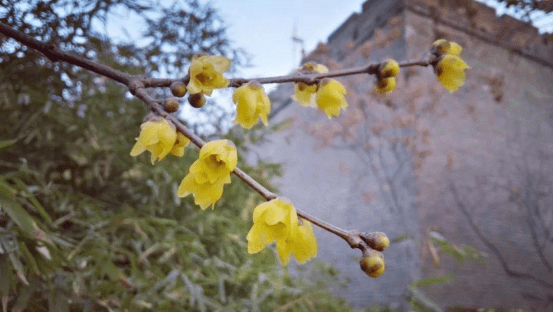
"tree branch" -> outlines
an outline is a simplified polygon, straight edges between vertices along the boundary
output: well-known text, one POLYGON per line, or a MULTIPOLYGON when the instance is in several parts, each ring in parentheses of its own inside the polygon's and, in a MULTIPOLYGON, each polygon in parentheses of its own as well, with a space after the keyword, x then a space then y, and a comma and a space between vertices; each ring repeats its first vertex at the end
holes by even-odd
MULTIPOLYGON (((43 54, 49 59, 54 62, 60 61, 77 66, 106 77, 125 85, 132 94, 147 104, 152 112, 172 122, 176 126, 177 130, 181 132, 194 143, 197 147, 201 148, 205 142, 184 125, 173 115, 166 112, 160 102, 152 97, 146 92, 146 88, 157 87, 169 87, 174 81, 181 81, 187 83, 189 79, 188 75, 181 79, 157 78, 153 79, 140 76, 132 76, 107 66, 64 51, 50 43, 45 43, 28 36, 0 22, 0 33, 5 35, 43 54)), ((301 82, 314 83, 318 80, 325 78, 335 77, 358 74, 375 74, 379 64, 372 64, 363 67, 342 70, 320 74, 306 75, 293 74, 288 76, 248 79, 241 78, 231 79, 229 86, 236 87, 254 80, 263 83, 301 82)), ((296 209, 298 216, 342 238, 353 248, 358 248, 363 251, 368 248, 367 240, 371 233, 363 233, 356 231, 347 231, 316 218, 300 210, 296 209)), ((233 173, 261 195, 264 199, 269 200, 277 198, 275 194, 266 189, 251 177, 237 167, 233 173)), ((399 66, 413 66, 410 62, 399 66)), ((429 62, 421 62, 426 64, 429 62)))

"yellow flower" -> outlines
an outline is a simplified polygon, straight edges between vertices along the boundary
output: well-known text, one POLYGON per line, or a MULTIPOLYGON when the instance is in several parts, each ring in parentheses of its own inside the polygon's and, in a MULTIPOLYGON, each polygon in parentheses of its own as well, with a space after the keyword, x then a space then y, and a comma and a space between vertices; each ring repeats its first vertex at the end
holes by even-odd
POLYGON ((226 140, 217 140, 206 143, 200 150, 199 160, 206 161, 204 162, 218 168, 216 170, 228 170, 228 172, 232 172, 236 168, 237 162, 237 154, 236 147, 232 141, 224 139, 226 140))
MULTIPOLYGON (((301 82, 294 84, 294 90, 295 90, 293 98, 294 100, 298 101, 301 106, 306 107, 310 106, 315 107, 315 103, 314 96, 317 91, 317 84, 308 85, 308 84, 301 82)), ((323 65, 310 62, 301 67, 297 71, 305 73, 324 73, 328 72, 328 68, 323 65)))
POLYGON ((233 102, 237 104, 237 114, 233 124, 240 124, 243 128, 250 129, 256 124, 259 117, 266 127, 268 124, 267 116, 271 108, 271 104, 269 98, 264 91, 263 87, 258 83, 254 81, 238 88, 233 95, 233 102))
POLYGON ((339 82, 335 80, 331 80, 327 82, 323 81, 321 88, 317 91, 316 96, 316 101, 317 107, 321 109, 325 112, 329 119, 333 116, 338 116, 340 113, 340 109, 344 109, 347 108, 348 104, 345 98, 346 90, 344 86, 339 82))
POLYGON ((287 200, 283 198, 278 198, 268 202, 262 203, 255 208, 253 215, 253 225, 247 236, 248 244, 248 253, 253 254, 260 252, 267 245, 277 240, 277 251, 284 265, 288 263, 292 253, 299 262, 303 263, 317 254, 317 243, 313 232, 311 223, 305 220, 299 225, 296 211, 293 205, 287 200))
POLYGON ((458 44, 456 42, 448 41, 444 39, 438 39, 432 44, 431 49, 435 55, 440 56, 444 54, 452 54, 457 56, 461 56, 460 55, 462 51, 462 47, 458 44))
POLYGON ((318 248, 316 238, 313 232, 312 224, 306 220, 302 220, 302 224, 294 228, 292 234, 285 240, 277 240, 277 251, 281 260, 285 266, 288 264, 291 255, 292 253, 299 263, 304 263, 311 258, 316 257, 318 248))
POLYGON ((390 77, 392 78, 388 78, 378 79, 376 84, 375 85, 375 90, 380 93, 382 94, 389 93, 393 91, 396 85, 396 82, 394 77, 390 77))
POLYGON ((194 94, 201 93, 210 96, 214 89, 227 87, 230 81, 222 76, 223 72, 227 71, 230 66, 230 60, 222 56, 201 56, 191 61, 190 69, 190 81, 187 87, 190 94, 194 94))
POLYGON ((218 140, 207 143, 201 148, 199 158, 191 166, 188 173, 183 180, 180 185, 177 192, 179 197, 184 197, 190 194, 194 194, 195 203, 204 210, 211 205, 214 209, 214 204, 221 198, 223 191, 223 185, 231 182, 230 173, 236 168, 237 162, 237 157, 236 148, 232 142, 228 140, 218 140))
POLYGON ((178 189, 178 197, 184 197, 190 194, 193 194, 195 204, 200 206, 202 210, 206 209, 211 205, 212 209, 214 208, 214 204, 221 198, 223 191, 223 187, 225 183, 222 181, 217 181, 214 183, 207 182, 199 183, 195 176, 190 173, 185 176, 178 189))
MULTIPOLYGON (((159 161, 165 158, 174 149, 177 138, 177 133, 175 127, 164 119, 161 121, 148 121, 142 124, 140 134, 130 154, 132 156, 136 156, 147 150, 151 152, 151 159, 153 165, 156 160, 159 161)), ((177 147, 174 152, 175 156, 178 149, 177 147)))
POLYGON ((175 143, 173 147, 169 153, 178 157, 183 157, 185 148, 189 145, 190 141, 183 133, 179 132, 177 132, 177 138, 175 143))
POLYGON ((444 54, 435 66, 435 70, 437 74, 437 78, 440 83, 450 92, 456 91, 460 86, 464 85, 465 81, 465 74, 464 70, 470 68, 461 58, 455 55, 451 54, 444 54))

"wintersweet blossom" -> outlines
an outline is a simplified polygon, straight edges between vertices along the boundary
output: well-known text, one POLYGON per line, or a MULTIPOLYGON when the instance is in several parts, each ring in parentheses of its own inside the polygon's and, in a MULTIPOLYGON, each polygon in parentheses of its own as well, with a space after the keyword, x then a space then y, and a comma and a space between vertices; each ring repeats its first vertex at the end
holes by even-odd
POLYGON ((136 138, 136 142, 130 153, 131 156, 136 156, 147 150, 151 152, 151 159, 152 165, 156 160, 160 161, 166 157, 170 153, 180 157, 184 153, 185 140, 182 141, 182 154, 180 152, 181 145, 176 146, 177 139, 178 135, 175 127, 163 118, 161 121, 155 120, 147 121, 141 125, 140 137, 136 138))
POLYGON ((334 79, 330 80, 326 79, 322 81, 320 89, 317 91, 315 99, 317 107, 324 111, 330 120, 333 116, 337 116, 340 114, 340 110, 347 108, 348 104, 345 98, 346 90, 344 86, 341 83, 334 79))
POLYGON ((435 72, 436 72, 438 81, 450 92, 456 91, 459 87, 464 85, 465 81, 465 74, 464 70, 470 68, 461 58, 455 55, 451 54, 444 54, 440 59, 435 66, 435 72))
POLYGON ((228 140, 216 140, 205 144, 201 149, 199 157, 191 166, 188 173, 183 180, 180 185, 177 192, 179 197, 184 197, 190 194, 194 195, 195 203, 204 210, 211 205, 213 209, 215 203, 221 198, 223 191, 223 185, 231 182, 230 175, 237 165, 237 154, 235 144, 228 140))
POLYGON ((213 90, 215 89, 227 87, 229 83, 228 79, 224 78, 222 74, 229 69, 231 63, 229 59, 223 56, 201 56, 192 60, 190 66, 190 81, 187 86, 187 88, 190 94, 196 94, 201 93, 210 96, 213 90))
POLYGON ((278 198, 261 204, 254 209, 253 218, 254 223, 247 236, 248 244, 248 253, 253 254, 257 253, 264 249, 266 245, 270 244, 276 240, 277 242, 277 251, 283 264, 286 265, 289 261, 291 254, 294 255, 298 262, 303 263, 317 254, 317 242, 313 232, 311 223, 305 220, 300 226, 295 208, 289 201, 283 198, 278 198))
MULTIPOLYGON (((317 84, 312 84, 310 85, 303 82, 299 82, 294 84, 294 94, 293 99, 299 102, 300 105, 304 107, 309 107, 307 106, 315 107, 315 93, 317 92, 318 88, 317 84)), ((328 68, 321 64, 316 64, 312 62, 308 62, 302 67, 297 70, 298 72, 309 73, 324 73, 328 72, 328 68)))
POLYGON ((237 114, 233 124, 240 124, 243 128, 248 129, 252 128, 258 121, 260 117, 265 126, 269 125, 267 117, 271 109, 271 104, 269 98, 260 84, 254 81, 237 88, 233 95, 233 102, 237 104, 237 114))
POLYGON ((179 132, 177 132, 177 138, 175 143, 173 147, 169 153, 178 157, 183 157, 185 148, 189 145, 190 141, 183 133, 179 132))
POLYGON ((304 263, 311 258, 316 257, 318 248, 316 238, 313 232, 312 224, 306 220, 302 220, 303 223, 294 228, 292 234, 287 239, 283 240, 282 239, 277 241, 277 251, 284 265, 288 264, 291 255, 293 254, 296 259, 299 263, 304 263))

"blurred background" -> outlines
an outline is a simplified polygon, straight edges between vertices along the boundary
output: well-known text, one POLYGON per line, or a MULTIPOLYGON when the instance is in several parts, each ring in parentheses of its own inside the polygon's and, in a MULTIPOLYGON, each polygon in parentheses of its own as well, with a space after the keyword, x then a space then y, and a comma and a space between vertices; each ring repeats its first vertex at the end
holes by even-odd
MULTIPOLYGON (((378 280, 367 277, 358 267, 360 254, 338 238, 316 228, 320 255, 308 264, 282 267, 272 248, 253 256, 247 254, 245 236, 251 225, 251 213, 262 198, 235 177, 213 211, 200 211, 191 198, 177 198, 176 189, 199 151, 191 146, 183 159, 168 158, 152 167, 147 156, 132 158, 129 153, 147 108, 114 82, 63 63, 56 63, 0 34, 0 290, 3 311, 475 311, 480 308, 525 311, 553 311, 553 198, 551 194, 553 167, 553 39, 550 33, 552 4, 547 1, 509 1, 497 2, 408 0, 332 2, 196 1, 0 1, 0 21, 26 34, 132 74, 156 77, 179 77, 185 75, 191 55, 202 52, 227 55, 234 63, 229 78, 286 75, 303 62, 314 61, 336 70, 394 58, 399 61, 427 58, 432 41, 441 37, 463 45, 463 57, 470 66, 465 86, 451 95, 437 83, 431 68, 413 67, 401 71, 396 92, 383 96, 373 93, 373 77, 358 76, 339 79, 347 87, 349 108, 331 122, 319 110, 300 108, 291 98, 293 85, 267 86, 272 100, 271 126, 245 131, 232 125, 231 89, 217 92, 202 109, 194 110, 183 99, 179 118, 206 139, 227 138, 236 142, 240 157, 239 166, 262 184, 290 199, 296 207, 342 228, 386 232, 393 242, 385 253, 386 271, 378 280)), ((169 96, 168 90, 151 90, 156 97, 169 96)))

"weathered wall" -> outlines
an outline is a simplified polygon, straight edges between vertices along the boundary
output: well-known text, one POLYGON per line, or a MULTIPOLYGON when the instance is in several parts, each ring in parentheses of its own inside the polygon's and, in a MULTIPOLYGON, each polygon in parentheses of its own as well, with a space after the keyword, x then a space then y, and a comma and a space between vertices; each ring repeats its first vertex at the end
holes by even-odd
POLYGON ((358 66, 390 57, 398 60, 418 59, 428 54, 428 48, 437 36, 457 41, 464 47, 463 58, 470 64, 465 87, 451 95, 438 84, 430 68, 414 68, 403 70, 398 80, 398 89, 390 96, 377 96, 372 90, 372 77, 352 77, 340 79, 347 87, 349 108, 340 116, 329 121, 323 113, 311 108, 302 108, 290 99, 293 92, 291 85, 281 87, 272 94, 274 109, 282 108, 273 122, 292 119, 291 125, 271 138, 271 142, 256 151, 263 158, 284 163, 285 175, 279 180, 282 195, 289 198, 298 208, 343 228, 385 232, 392 238, 406 237, 385 252, 387 269, 380 279, 369 279, 358 268, 359 251, 350 250, 342 240, 323 231, 315 230, 320 245, 318 260, 330 260, 352 280, 350 288, 340 292, 359 307, 382 304, 405 308, 404 296, 410 294, 407 288, 410 283, 423 277, 451 274, 456 278, 451 282, 426 289, 427 294, 441 306, 524 308, 542 311, 549 308, 547 295, 553 288, 553 196, 551 191, 553 168, 553 74, 552 41, 547 37, 539 37, 533 28, 510 18, 497 18, 492 10, 480 4, 467 1, 440 1, 442 7, 434 8, 437 2, 428 0, 366 1, 362 13, 356 13, 329 37, 328 45, 321 45, 303 61, 314 60, 335 69, 358 66), (440 251, 429 239, 431 232, 438 233, 454 244, 474 246, 487 264, 469 263, 462 265, 440 251))
MULTIPOLYGON (((469 32, 436 22, 423 15, 408 10, 406 15, 408 51, 412 59, 426 54, 435 34, 460 43, 464 48, 463 57, 472 68, 468 73, 465 87, 451 95, 429 84, 419 102, 434 103, 435 113, 421 115, 418 126, 430 129, 429 154, 418 171, 416 181, 420 191, 417 203, 423 236, 422 263, 425 276, 431 275, 454 274, 454 282, 428 289, 432 298, 443 306, 463 305, 473 307, 523 308, 544 311, 553 309, 550 296, 553 286, 553 242, 551 238, 553 215, 551 186, 553 171, 553 70, 549 65, 553 54, 544 55, 539 52, 552 47, 533 29, 509 18, 495 19, 490 9, 479 8, 472 16, 472 20, 454 16, 465 16, 466 9, 452 6, 441 6, 442 17, 468 27, 469 32), (441 255, 439 266, 428 239, 430 231, 437 231, 453 243, 473 246, 483 253, 486 265, 474 264, 461 265, 450 258, 441 255), (473 36, 471 26, 487 30, 487 35, 496 39, 495 43, 473 36), (541 61, 526 57, 523 53, 534 53, 534 57, 542 57, 541 61), (511 28, 510 36, 490 35, 503 32, 511 28), (512 52, 513 47, 520 49, 521 53, 512 52)), ((420 70, 417 74, 418 79, 433 80, 432 73, 420 70)))

